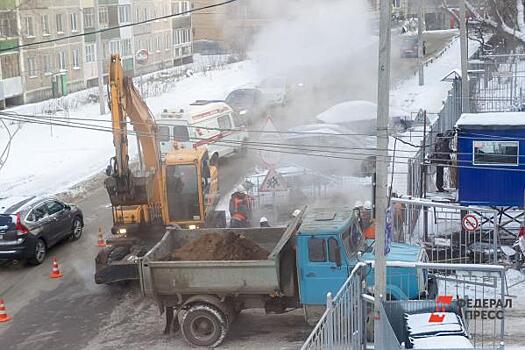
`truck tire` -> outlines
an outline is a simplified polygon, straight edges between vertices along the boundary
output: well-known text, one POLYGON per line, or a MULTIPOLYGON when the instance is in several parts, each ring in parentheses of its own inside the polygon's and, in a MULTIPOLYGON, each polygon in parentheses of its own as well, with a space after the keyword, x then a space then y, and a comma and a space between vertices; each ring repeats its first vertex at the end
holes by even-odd
POLYGON ((197 304, 194 305, 182 315, 181 330, 185 341, 191 345, 202 347, 217 347, 222 343, 228 331, 229 325, 225 315, 215 307, 205 304, 197 304))

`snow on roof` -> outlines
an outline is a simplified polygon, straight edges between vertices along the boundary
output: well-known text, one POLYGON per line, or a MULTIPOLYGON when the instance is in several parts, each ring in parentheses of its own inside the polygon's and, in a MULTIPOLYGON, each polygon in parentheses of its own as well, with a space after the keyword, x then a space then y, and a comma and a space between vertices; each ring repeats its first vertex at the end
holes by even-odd
MULTIPOLYGON (((353 100, 340 103, 335 105, 323 112, 317 115, 316 119, 325 123, 345 123, 369 120, 377 120, 377 105, 372 102, 361 100, 353 100)), ((390 109, 390 117, 403 116, 408 115, 402 111, 394 109, 390 109)))
POLYGON ((488 113, 463 113, 459 119, 456 123, 455 127, 470 126, 525 126, 525 112, 492 112, 488 113))

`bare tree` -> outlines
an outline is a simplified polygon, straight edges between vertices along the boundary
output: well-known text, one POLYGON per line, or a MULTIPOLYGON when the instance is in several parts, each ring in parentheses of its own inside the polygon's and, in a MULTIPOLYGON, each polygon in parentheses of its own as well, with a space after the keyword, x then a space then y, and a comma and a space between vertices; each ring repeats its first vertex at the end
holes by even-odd
MULTIPOLYGON (((522 45, 525 44, 525 9, 524 0, 465 0, 466 7, 469 13, 472 18, 469 23, 471 25, 479 25, 485 29, 489 29, 497 33, 502 34, 517 41, 522 45)), ((453 16, 457 19, 457 15, 452 9, 446 0, 442 0, 443 7, 453 16)))

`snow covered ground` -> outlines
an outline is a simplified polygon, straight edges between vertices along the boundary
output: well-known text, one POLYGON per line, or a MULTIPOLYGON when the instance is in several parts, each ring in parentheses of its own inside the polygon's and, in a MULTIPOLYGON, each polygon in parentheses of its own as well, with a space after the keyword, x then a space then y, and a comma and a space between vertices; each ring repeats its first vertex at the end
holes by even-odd
MULTIPOLYGON (((24 123, 13 139, 9 156, 3 167, 0 167, 0 197, 24 194, 40 194, 61 192, 103 170, 109 159, 114 153, 111 133, 68 127, 24 123)), ((161 96, 148 98, 146 102, 155 115, 165 108, 171 108, 190 103, 197 99, 223 99, 232 90, 239 86, 258 81, 254 66, 248 61, 228 65, 224 70, 212 71, 205 73, 198 73, 177 83, 172 90, 161 96)), ((99 120, 90 125, 109 127, 110 114, 99 116, 99 104, 86 104, 70 111, 69 118, 89 118, 99 120)), ((6 111, 24 114, 40 114, 49 104, 49 100, 44 102, 20 106, 6 111)), ((0 125, 0 155, 9 140, 7 130, 0 125)), ((8 125, 11 131, 17 130, 18 124, 8 125)), ((130 137, 130 143, 134 143, 134 138, 130 137)))

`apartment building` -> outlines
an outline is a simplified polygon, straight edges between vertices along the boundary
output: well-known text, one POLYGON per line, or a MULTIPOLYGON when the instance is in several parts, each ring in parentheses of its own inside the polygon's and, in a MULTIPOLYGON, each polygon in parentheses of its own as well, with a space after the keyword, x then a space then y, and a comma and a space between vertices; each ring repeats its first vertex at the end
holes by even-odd
MULTIPOLYGON (((145 52, 145 59, 141 62, 136 62, 134 69, 135 74, 147 73, 173 66, 172 26, 172 22, 170 18, 165 18, 138 25, 132 27, 133 33, 134 47, 136 52, 140 51, 145 52)), ((134 18, 134 22, 140 22, 157 18, 170 13, 171 2, 164 0, 143 0, 134 2, 132 7, 134 18)))
POLYGON ((18 45, 18 31, 16 5, 16 1, 0 1, 0 50, 3 52, 0 52, 0 108, 5 108, 6 104, 17 104, 22 102, 23 92, 22 80, 19 61, 20 60, 18 48, 11 51, 3 51, 18 45))
POLYGON ((64 95, 85 88, 85 83, 83 66, 84 48, 84 37, 66 38, 71 35, 83 32, 82 19, 81 0, 63 0, 59 2, 51 0, 39 0, 37 1, 20 1, 18 6, 19 36, 19 42, 23 45, 44 41, 46 42, 38 45, 23 47, 20 51, 20 63, 22 74, 23 92, 24 102, 27 103, 64 95))
POLYGON ((180 16, 176 16, 171 19, 172 25, 172 32, 173 54, 174 65, 180 65, 192 62, 193 54, 192 35, 193 37, 192 28, 192 14, 186 12, 193 8, 191 1, 171 1, 171 14, 181 14, 180 16))

